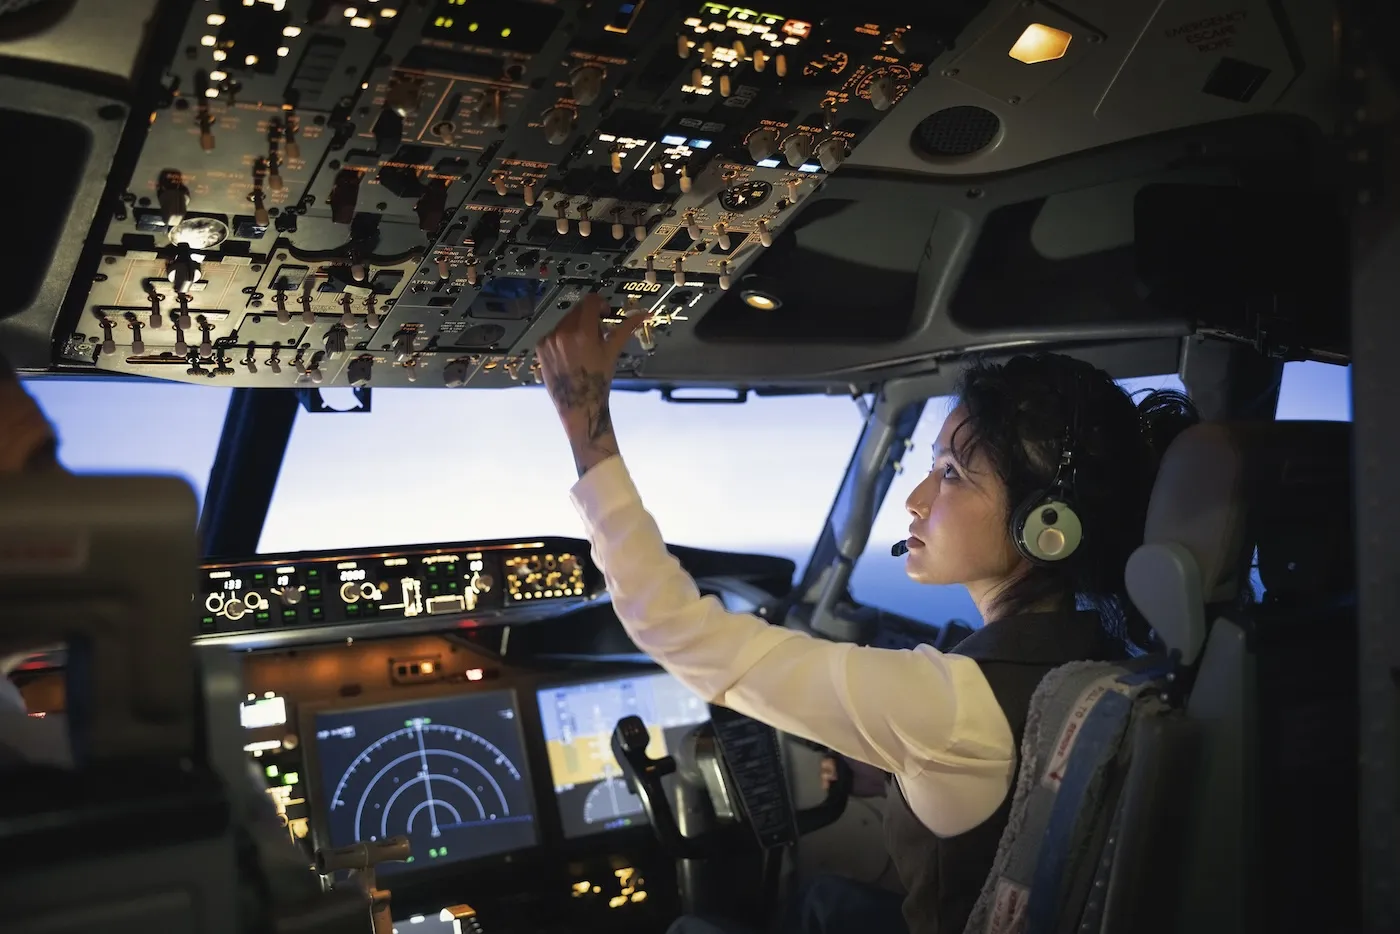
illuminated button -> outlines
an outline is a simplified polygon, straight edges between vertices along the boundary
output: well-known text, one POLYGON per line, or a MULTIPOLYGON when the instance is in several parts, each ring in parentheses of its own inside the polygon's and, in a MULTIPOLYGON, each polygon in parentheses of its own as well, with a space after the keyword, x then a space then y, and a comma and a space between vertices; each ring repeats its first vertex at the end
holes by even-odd
POLYGON ((377 603, 371 601, 360 604, 362 608, 362 614, 366 616, 376 616, 379 608, 377 603))
POLYGON ((297 621, 298 613, 295 608, 285 608, 282 612, 282 621, 285 623, 293 623, 297 621))
POLYGON ((440 566, 436 564, 431 564, 426 566, 426 576, 431 577, 435 577, 439 575, 440 571, 440 566))
POLYGON ((309 587, 306 592, 308 599, 314 602, 319 602, 322 598, 322 591, 320 587, 309 587))
POLYGON ((322 607, 317 606, 309 607, 309 616, 312 621, 320 621, 324 620, 324 611, 322 607))
POLYGON ((347 617, 356 617, 360 615, 360 606, 358 603, 346 604, 345 610, 347 617))
POLYGON ((455 575, 457 572, 457 565, 454 563, 450 563, 444 566, 444 573, 449 576, 455 575))
POLYGON ((307 569, 306 574, 308 582, 319 582, 320 578, 320 569, 314 567, 307 569))
POLYGON ((269 625, 271 621, 271 613, 265 610, 260 610, 255 613, 255 624, 262 626, 269 625))
POLYGON ((200 621, 200 631, 204 633, 210 633, 216 631, 216 619, 212 616, 203 616, 200 621))

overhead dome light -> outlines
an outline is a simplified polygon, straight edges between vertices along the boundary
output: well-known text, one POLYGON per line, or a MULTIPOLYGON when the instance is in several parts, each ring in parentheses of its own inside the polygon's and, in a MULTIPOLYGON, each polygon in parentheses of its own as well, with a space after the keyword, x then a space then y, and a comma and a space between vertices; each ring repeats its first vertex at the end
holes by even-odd
POLYGON ((768 293, 755 290, 745 290, 740 293, 741 299, 750 307, 762 311, 772 311, 778 309, 782 303, 780 299, 768 293))
POLYGON ((1007 54, 1012 58, 1025 64, 1033 64, 1057 60, 1065 55, 1072 38, 1070 33, 1039 23, 1029 24, 1007 54))

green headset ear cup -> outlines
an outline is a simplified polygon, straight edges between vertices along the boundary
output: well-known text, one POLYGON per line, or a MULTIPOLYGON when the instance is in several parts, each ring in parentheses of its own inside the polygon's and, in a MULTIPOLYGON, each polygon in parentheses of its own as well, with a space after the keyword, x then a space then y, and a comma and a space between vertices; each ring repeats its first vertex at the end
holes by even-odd
POLYGON ((1034 564, 1043 565, 1055 564, 1072 556, 1083 541, 1083 526, 1074 508, 1059 489, 1041 493, 1029 499, 1018 512, 1013 522, 1012 537, 1017 550, 1034 564))

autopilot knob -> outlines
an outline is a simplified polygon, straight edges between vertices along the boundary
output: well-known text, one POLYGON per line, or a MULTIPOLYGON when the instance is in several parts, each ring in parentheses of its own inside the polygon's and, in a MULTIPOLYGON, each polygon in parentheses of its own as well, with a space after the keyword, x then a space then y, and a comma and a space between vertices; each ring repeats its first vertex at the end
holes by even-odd
POLYGON ((475 587, 479 593, 488 593, 494 586, 494 579, 488 574, 482 574, 476 575, 475 582, 475 587))
POLYGON ((578 568, 578 564, 577 559, 572 556, 565 556, 560 559, 558 566, 561 572, 567 576, 571 576, 578 568))
POLYGON ((842 164, 847 156, 847 146, 844 139, 833 137, 823 141, 816 147, 816 154, 820 163, 825 171, 833 172, 842 164))
POLYGON ((565 107, 555 107, 546 113, 542 121, 542 127, 546 141, 553 145, 561 145, 568 140, 572 132, 574 120, 574 113, 572 109, 565 107))
POLYGON ((595 65, 586 65, 577 69, 571 74, 570 79, 574 98, 580 105, 585 106, 593 104, 600 97, 603 87, 604 73, 603 69, 595 65))
POLYGON ((757 131, 750 136, 747 143, 749 152, 755 162, 761 162, 770 158, 778 152, 778 136, 773 130, 765 128, 757 131))
POLYGON ((798 133, 788 138, 782 145, 782 151, 790 167, 797 168, 805 164, 811 158, 813 150, 812 138, 804 133, 798 133))
POLYGON ((279 599, 284 606, 293 607, 299 605, 303 598, 303 594, 299 587, 287 586, 282 589, 279 595, 279 599))

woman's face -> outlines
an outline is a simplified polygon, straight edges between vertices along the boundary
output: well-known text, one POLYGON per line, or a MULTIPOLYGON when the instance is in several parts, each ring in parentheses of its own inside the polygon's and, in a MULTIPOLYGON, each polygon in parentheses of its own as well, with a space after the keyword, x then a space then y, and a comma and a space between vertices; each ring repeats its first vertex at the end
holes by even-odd
POLYGON ((905 573, 920 584, 964 584, 986 617, 989 601, 999 587, 1025 567, 1025 562, 1012 544, 1008 530, 1009 512, 1006 489, 979 451, 971 464, 960 463, 952 450, 952 436, 966 418, 966 411, 959 406, 946 418, 935 444, 933 469, 906 499, 906 507, 912 518, 905 573))

